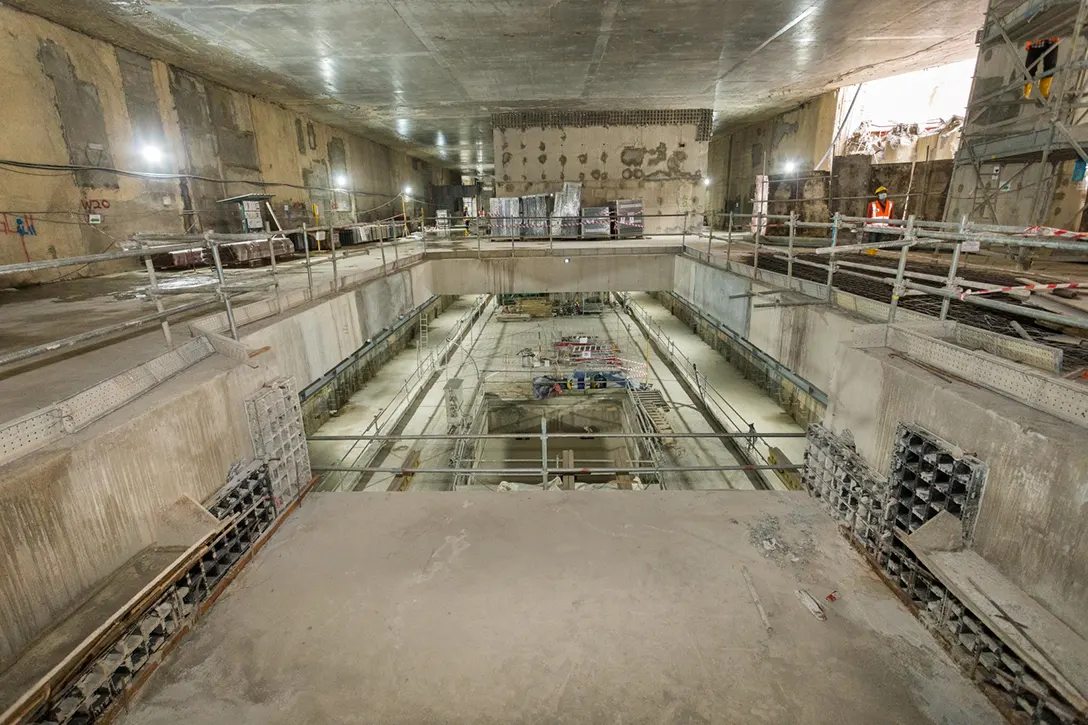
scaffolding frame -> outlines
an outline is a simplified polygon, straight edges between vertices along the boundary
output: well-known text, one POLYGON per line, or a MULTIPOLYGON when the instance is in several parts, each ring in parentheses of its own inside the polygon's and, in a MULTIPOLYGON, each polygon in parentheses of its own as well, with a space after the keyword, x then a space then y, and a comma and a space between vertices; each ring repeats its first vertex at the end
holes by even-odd
MULTIPOLYGON (((1014 79, 976 99, 980 76, 976 68, 955 170, 970 166, 976 182, 969 199, 970 209, 965 215, 972 218, 981 213, 996 225, 1002 223, 995 200, 1002 191, 1038 165, 1039 174, 1031 204, 1032 224, 1043 226, 1054 197, 1062 162, 1077 157, 1088 163, 1088 127, 1078 132, 1088 114, 1088 46, 1083 37, 1088 16, 1088 0, 1028 0, 999 18, 990 2, 980 37, 980 54, 987 49, 1005 53, 1015 63, 1014 79), (1022 48, 1016 43, 1038 35, 1059 33, 1066 24, 1072 7, 1076 7, 1072 35, 1063 37, 1042 55, 1057 54, 1055 69, 1032 75, 1022 56, 1022 48), (981 170, 986 164, 1023 163, 1013 177, 990 188, 981 170), (1032 105, 1035 110, 987 123, 979 122, 1010 106, 1032 105), (1008 93, 1030 84, 1033 90, 1030 99, 1006 97, 1008 93), (1046 99, 1041 95, 1039 80, 1052 77, 1052 88, 1046 99), (1061 46, 1068 42, 1072 47, 1063 63, 1060 52, 1061 46)), ((953 199, 950 194, 946 204, 946 216, 953 199)))

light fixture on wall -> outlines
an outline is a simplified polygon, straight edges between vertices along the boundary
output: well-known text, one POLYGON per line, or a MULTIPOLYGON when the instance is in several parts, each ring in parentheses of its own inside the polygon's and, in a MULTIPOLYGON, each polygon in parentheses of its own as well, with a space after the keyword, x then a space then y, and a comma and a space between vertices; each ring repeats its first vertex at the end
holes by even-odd
POLYGON ((337 174, 334 179, 334 183, 337 189, 342 190, 347 190, 350 180, 346 174, 337 174))
POLYGON ((141 150, 141 154, 146 161, 154 165, 160 164, 164 157, 163 151, 157 146, 148 144, 143 146, 141 150))
POLYGON ((705 186, 709 187, 711 185, 712 181, 710 177, 706 177, 703 181, 704 186, 705 186))
POLYGON ((411 186, 407 185, 403 188, 403 194, 407 196, 411 194, 412 190, 411 186))
POLYGON ((794 173, 797 169, 797 163, 791 160, 790 161, 786 161, 783 168, 784 168, 785 173, 794 173))

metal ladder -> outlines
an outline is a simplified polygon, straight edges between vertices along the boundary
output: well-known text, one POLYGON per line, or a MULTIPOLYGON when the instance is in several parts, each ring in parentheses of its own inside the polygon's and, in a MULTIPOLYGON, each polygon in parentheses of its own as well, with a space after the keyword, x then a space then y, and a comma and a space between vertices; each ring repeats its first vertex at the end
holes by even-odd
POLYGON ((428 310, 423 310, 419 316, 419 326, 417 344, 417 358, 422 360, 425 352, 429 346, 429 324, 430 320, 428 310))

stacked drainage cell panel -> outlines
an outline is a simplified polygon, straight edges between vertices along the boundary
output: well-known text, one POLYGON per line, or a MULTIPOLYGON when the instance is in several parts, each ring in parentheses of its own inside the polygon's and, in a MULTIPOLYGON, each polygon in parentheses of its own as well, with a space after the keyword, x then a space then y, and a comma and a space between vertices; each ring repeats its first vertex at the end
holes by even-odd
POLYGON ((205 505, 225 527, 209 541, 200 555, 171 580, 166 581, 161 594, 141 611, 131 613, 124 621, 133 622, 86 667, 57 690, 28 721, 45 725, 91 724, 125 697, 128 687, 143 675, 143 670, 152 662, 161 659, 164 647, 181 628, 190 625, 230 569, 270 527, 276 516, 268 467, 258 460, 232 474, 227 484, 205 505))
POLYGON ((1027 663, 943 584, 902 541, 893 537, 881 552, 878 562, 888 581, 900 591, 915 607, 919 618, 933 633, 945 642, 952 657, 972 678, 989 686, 991 694, 998 696, 1010 710, 1023 718, 1012 721, 1050 725, 1084 725, 1088 721, 1058 692, 1048 684, 1047 679, 1027 663))
POLYGON ((988 686, 988 692, 1019 718, 1014 721, 1050 725, 1088 725, 1088 720, 1046 678, 1021 657, 913 553, 903 540, 912 532, 943 510, 960 517, 968 541, 986 477, 985 464, 918 425, 900 424, 894 440, 892 476, 885 482, 854 451, 851 442, 816 424, 809 429, 802 482, 812 495, 823 500, 830 513, 862 544, 886 578, 914 608, 920 620, 948 645, 949 651, 968 675, 988 686))
POLYGON ((969 543, 987 469, 984 463, 917 425, 901 424, 897 428, 894 445, 891 477, 895 500, 893 515, 895 528, 909 534, 944 510, 961 519, 965 541, 969 543))
POLYGON ((493 197, 490 201, 491 231, 491 237, 519 237, 521 233, 521 198, 515 197, 497 198, 493 197))
POLYGON ((871 555, 876 556, 880 548, 890 536, 888 521, 888 480, 874 470, 854 450, 852 442, 815 423, 808 430, 802 484, 813 497, 821 499, 829 511, 871 555))
POLYGON ((582 210, 582 221, 581 236, 584 238, 606 238, 611 236, 611 215, 608 207, 587 207, 582 210))
POLYGON ((557 237, 578 237, 580 229, 581 184, 576 182, 565 182, 562 190, 554 195, 554 206, 551 217, 551 235, 557 237))
POLYGON ((529 238, 543 238, 549 235, 548 217, 551 195, 544 194, 521 196, 522 229, 521 230, 522 236, 529 238))
POLYGON ((272 489, 277 505, 281 507, 296 498, 310 479, 311 475, 307 444, 303 425, 299 399, 293 378, 279 378, 268 383, 263 388, 246 400, 246 408, 255 456, 268 462, 272 484, 272 489))

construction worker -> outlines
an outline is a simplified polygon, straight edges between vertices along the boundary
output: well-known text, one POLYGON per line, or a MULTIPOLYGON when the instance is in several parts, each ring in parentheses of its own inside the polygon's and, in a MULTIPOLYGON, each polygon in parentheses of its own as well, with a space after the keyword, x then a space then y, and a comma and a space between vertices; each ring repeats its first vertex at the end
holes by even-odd
MULTIPOLYGON (((891 219, 894 211, 894 202, 888 198, 888 189, 884 186, 880 186, 874 191, 876 198, 868 204, 866 215, 867 219, 891 219)), ((863 234, 863 243, 871 243, 883 241, 886 235, 867 232, 863 234)), ((866 222, 866 226, 889 226, 883 223, 870 221, 866 222)), ((876 254, 876 249, 870 249, 865 252, 871 256, 876 254)))
MULTIPOLYGON (((1032 79, 1036 78, 1042 73, 1045 77, 1038 79, 1038 85, 1042 99, 1048 99, 1054 70, 1056 68, 1058 51, 1057 46, 1061 38, 1050 37, 1031 41, 1028 41, 1025 45, 1026 52, 1025 65, 1032 79)), ((1023 94, 1025 98, 1030 99, 1033 82, 1029 82, 1024 85, 1023 94)))
POLYGON ((887 188, 883 186, 879 186, 875 191, 876 199, 869 203, 866 215, 868 219, 891 219, 894 208, 894 202, 888 199, 888 192, 887 188))

